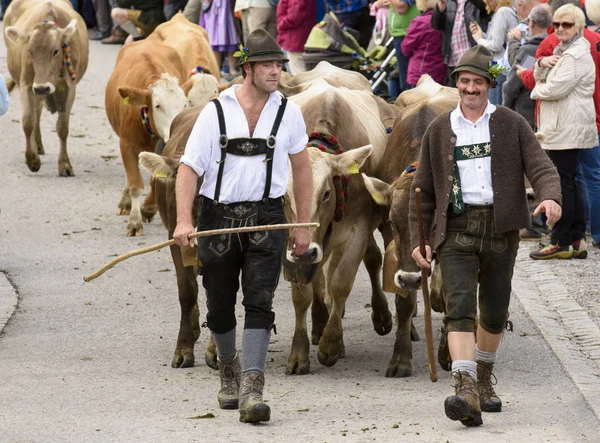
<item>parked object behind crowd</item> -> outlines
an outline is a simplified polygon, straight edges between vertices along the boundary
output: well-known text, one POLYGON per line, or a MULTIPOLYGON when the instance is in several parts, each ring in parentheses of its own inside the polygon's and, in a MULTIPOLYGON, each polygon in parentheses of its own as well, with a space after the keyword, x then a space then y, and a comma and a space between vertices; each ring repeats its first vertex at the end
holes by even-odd
POLYGON ((404 55, 409 58, 407 77, 408 84, 414 87, 423 74, 428 74, 439 84, 445 84, 446 74, 446 67, 443 60, 442 49, 442 32, 435 30, 431 27, 431 19, 437 0, 416 0, 416 7, 424 13, 421 16, 414 18, 409 27, 402 43, 401 48, 404 55))
POLYGON ((275 39, 277 35, 276 8, 269 0, 235 0, 234 12, 241 12, 243 35, 243 41, 246 42, 248 35, 259 28, 265 29, 275 39))
POLYGON ((595 147, 598 143, 593 96, 595 81, 595 69, 589 43, 583 36, 585 17, 581 9, 571 4, 560 7, 554 14, 553 21, 556 36, 560 42, 552 56, 536 60, 534 71, 536 85, 531 94, 530 98, 540 100, 538 133, 542 146, 557 168, 561 178, 562 204, 562 217, 553 227, 551 234, 551 244, 530 254, 530 258, 537 259, 568 258, 575 257, 585 258, 584 249, 585 226, 584 209, 581 193, 576 178, 579 150, 595 147))
POLYGON ((375 18, 370 15, 368 0, 325 0, 324 3, 327 12, 333 12, 341 24, 358 32, 358 42, 361 47, 367 48, 372 34, 373 27, 375 23, 375 18))
POLYGON ((307 2, 303 0, 280 0, 277 7, 276 17, 277 27, 277 42, 287 53, 289 61, 289 66, 292 74, 306 71, 306 67, 302 57, 304 49, 304 45, 312 29, 316 20, 316 3, 311 1, 307 2))
POLYGON ((476 44, 469 29, 469 25, 472 21, 478 23, 484 32, 487 30, 488 24, 491 18, 486 8, 486 4, 481 0, 438 0, 432 16, 432 28, 441 31, 443 39, 442 46, 442 50, 444 58, 444 62, 447 66, 448 80, 448 86, 455 87, 456 85, 453 78, 450 74, 452 72, 462 56, 468 49, 476 44))

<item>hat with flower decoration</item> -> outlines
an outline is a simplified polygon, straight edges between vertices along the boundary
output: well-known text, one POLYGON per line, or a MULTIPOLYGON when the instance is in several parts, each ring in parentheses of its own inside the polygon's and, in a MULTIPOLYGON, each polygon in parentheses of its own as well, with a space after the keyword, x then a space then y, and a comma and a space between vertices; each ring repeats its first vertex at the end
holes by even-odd
POLYGON ((287 62, 289 61, 285 56, 283 51, 272 36, 266 31, 266 30, 259 28, 248 35, 245 48, 240 44, 239 49, 234 55, 235 57, 239 57, 239 64, 242 65, 248 62, 271 61, 276 61, 287 62))
POLYGON ((459 72, 467 71, 487 78, 490 82, 492 87, 497 86, 497 79, 498 75, 506 70, 506 69, 493 60, 490 51, 486 48, 480 45, 476 45, 465 52, 458 64, 452 72, 451 77, 457 82, 459 72))

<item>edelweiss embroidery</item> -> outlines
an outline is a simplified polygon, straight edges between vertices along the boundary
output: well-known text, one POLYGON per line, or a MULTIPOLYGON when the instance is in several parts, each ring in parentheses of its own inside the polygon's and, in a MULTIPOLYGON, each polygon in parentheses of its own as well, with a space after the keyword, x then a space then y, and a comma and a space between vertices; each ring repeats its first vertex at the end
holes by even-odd
POLYGON ((241 144, 239 148, 246 153, 250 153, 258 149, 258 146, 255 144, 249 141, 244 142, 246 143, 241 144))

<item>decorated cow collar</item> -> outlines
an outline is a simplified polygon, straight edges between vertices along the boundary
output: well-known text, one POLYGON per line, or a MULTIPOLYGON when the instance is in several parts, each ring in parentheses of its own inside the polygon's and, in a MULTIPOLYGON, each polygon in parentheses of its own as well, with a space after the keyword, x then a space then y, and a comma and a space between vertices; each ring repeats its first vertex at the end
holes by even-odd
MULTIPOLYGON (((63 68, 66 68, 70 78, 74 83, 76 80, 76 74, 72 64, 71 53, 70 45, 66 42, 61 45, 63 53, 63 68)), ((54 27, 54 28, 59 29, 60 27, 53 21, 48 20, 44 20, 42 24, 47 24, 54 27)))
POLYGON ((190 78, 195 75, 201 73, 210 74, 212 73, 211 70, 203 68, 202 66, 197 66, 188 74, 188 78, 190 78))
POLYGON ((413 177, 415 172, 417 169, 419 163, 420 162, 416 161, 412 163, 405 169, 406 174, 412 177, 413 177))
MULTIPOLYGON (((342 147, 337 138, 332 135, 320 132, 312 132, 309 136, 309 140, 307 146, 315 147, 324 152, 335 155, 341 154, 344 152, 342 147)), ((336 222, 341 222, 344 216, 347 203, 349 196, 349 178, 346 176, 334 176, 333 179, 336 195, 336 206, 334 218, 336 222)))
POLYGON ((152 137, 157 137, 156 133, 154 133, 151 127, 150 119, 149 118, 148 111, 149 109, 147 105, 143 105, 140 109, 140 118, 143 125, 148 135, 152 137))

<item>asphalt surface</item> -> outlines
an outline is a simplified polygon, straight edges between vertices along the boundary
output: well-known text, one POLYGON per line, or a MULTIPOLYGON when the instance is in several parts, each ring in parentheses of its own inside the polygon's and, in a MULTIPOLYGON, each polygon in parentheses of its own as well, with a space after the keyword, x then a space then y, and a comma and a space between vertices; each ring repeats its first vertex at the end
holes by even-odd
MULTIPOLYGON (((311 346, 312 374, 305 376, 284 376, 295 322, 289 284, 282 280, 277 291, 275 305, 278 334, 271 339, 265 396, 273 410, 271 422, 257 426, 238 423, 237 411, 220 411, 217 404, 218 374, 205 365, 202 356, 209 337, 205 328, 196 347, 196 367, 172 370, 170 363, 180 322, 174 270, 167 249, 123 262, 98 279, 86 284, 82 278, 119 254, 166 240, 166 232, 158 219, 145 226, 145 237, 125 238, 126 217, 115 216, 125 178, 116 135, 112 133, 104 112, 104 89, 119 48, 91 42, 90 67, 79 85, 69 140, 69 152, 76 176, 68 179, 57 176, 58 143, 54 117, 44 110, 41 130, 47 154, 38 173, 31 173, 25 164, 18 93, 13 93, 10 112, 0 119, 0 148, 3 162, 0 184, 0 373, 0 442, 208 441, 213 442, 341 442, 392 441, 429 442, 600 442, 598 356, 600 331, 592 316, 570 294, 570 283, 557 277, 550 264, 530 262, 525 255, 531 245, 523 245, 515 275, 515 295, 510 310, 515 332, 506 333, 497 364, 497 391, 505 403, 501 414, 484 414, 484 426, 471 430, 444 417, 443 400, 452 393, 449 374, 438 368, 439 380, 435 385, 428 378, 421 306, 415 324, 423 340, 413 345, 413 376, 404 380, 383 377, 393 349, 394 333, 381 337, 374 332, 370 319, 370 284, 362 266, 347 305, 344 321, 346 357, 331 368, 321 367, 311 346), (212 412, 215 418, 196 418, 212 412)), ((598 275, 598 253, 588 258, 589 276, 598 275)), ((0 72, 7 77, 5 46, 0 45, 0 72)), ((434 331, 440 330, 441 316, 434 314, 434 331)), ((598 286, 590 290, 589 298, 599 297, 598 286)), ((201 316, 207 311, 201 301, 201 316)))

